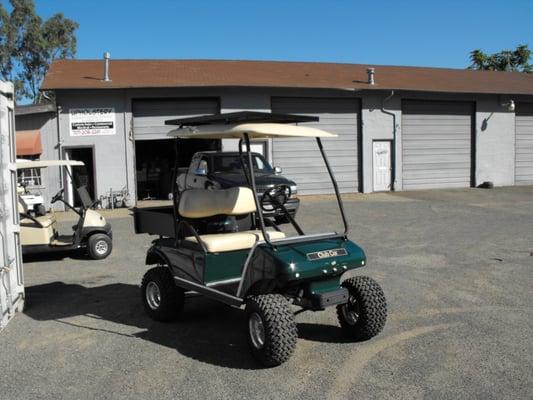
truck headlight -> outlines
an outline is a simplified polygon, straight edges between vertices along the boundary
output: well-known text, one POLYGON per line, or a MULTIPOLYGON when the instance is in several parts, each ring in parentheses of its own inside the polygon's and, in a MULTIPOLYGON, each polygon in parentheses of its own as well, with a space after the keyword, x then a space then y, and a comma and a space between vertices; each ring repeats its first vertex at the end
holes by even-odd
POLYGON ((291 192, 291 197, 297 194, 297 185, 292 185, 290 186, 291 192))

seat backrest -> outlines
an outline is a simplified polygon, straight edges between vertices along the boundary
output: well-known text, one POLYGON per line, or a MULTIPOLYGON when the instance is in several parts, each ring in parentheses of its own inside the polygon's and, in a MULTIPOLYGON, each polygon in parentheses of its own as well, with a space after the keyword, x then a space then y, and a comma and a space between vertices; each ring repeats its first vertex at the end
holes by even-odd
POLYGON ((250 213, 256 211, 255 203, 252 190, 245 187, 235 187, 222 190, 192 189, 182 192, 179 201, 178 211, 181 216, 187 218, 203 218, 218 215, 241 215, 250 213))
POLYGON ((19 193, 18 198, 18 213, 21 214, 27 214, 28 212, 28 207, 25 201, 21 196, 19 193))

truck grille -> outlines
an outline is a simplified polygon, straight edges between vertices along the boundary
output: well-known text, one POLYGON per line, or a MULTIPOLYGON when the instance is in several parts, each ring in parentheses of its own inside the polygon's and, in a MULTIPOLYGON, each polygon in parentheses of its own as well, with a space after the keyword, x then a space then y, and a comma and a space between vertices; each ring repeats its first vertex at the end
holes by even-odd
POLYGON ((275 185, 258 185, 257 187, 256 185, 257 193, 258 195, 262 195, 266 190, 274 186, 275 185))

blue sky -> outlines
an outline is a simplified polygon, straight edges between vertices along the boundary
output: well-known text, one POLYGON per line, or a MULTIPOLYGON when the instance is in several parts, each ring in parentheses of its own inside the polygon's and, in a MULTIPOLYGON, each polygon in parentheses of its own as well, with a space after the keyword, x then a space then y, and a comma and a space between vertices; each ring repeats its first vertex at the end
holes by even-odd
POLYGON ((52 1, 36 0, 38 13, 45 18, 59 11, 81 24, 78 33, 78 58, 100 58, 104 50, 109 50, 113 58, 181 58, 321 61, 378 64, 434 66, 463 68, 468 65, 468 52, 476 48, 492 52, 524 43, 533 47, 533 0, 483 1, 454 0, 442 1, 312 1, 241 0, 235 1, 106 0, 58 0, 52 1))

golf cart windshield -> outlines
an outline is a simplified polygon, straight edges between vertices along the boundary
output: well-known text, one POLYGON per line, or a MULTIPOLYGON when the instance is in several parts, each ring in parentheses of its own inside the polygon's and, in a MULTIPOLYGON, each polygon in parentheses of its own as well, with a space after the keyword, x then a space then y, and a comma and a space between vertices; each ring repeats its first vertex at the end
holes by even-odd
MULTIPOLYGON (((213 159, 214 169, 215 173, 242 173, 242 163, 238 154, 221 154, 215 156, 213 159)), ((254 152, 252 155, 253 170, 257 172, 266 174, 273 173, 273 169, 263 156, 254 152)), ((242 159, 247 167, 248 165, 248 159, 244 155, 242 159)))

